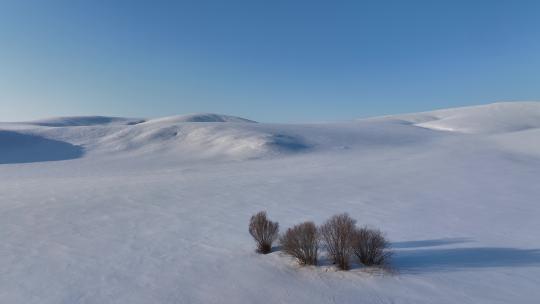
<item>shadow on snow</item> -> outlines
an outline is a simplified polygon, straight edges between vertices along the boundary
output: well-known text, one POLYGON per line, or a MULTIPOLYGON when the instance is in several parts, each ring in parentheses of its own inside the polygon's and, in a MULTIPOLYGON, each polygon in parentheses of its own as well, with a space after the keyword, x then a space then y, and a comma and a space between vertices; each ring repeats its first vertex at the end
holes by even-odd
POLYGON ((540 267, 540 249, 527 249, 496 247, 443 248, 427 249, 421 247, 432 247, 460 243, 470 242, 470 239, 462 238, 457 238, 453 239, 446 239, 415 241, 393 243, 392 246, 396 250, 392 259, 392 266, 400 272, 405 273, 439 272, 498 267, 540 267), (406 250, 398 250, 401 248, 406 250))
POLYGON ((18 132, 1 130, 0 133, 0 164, 26 163, 63 160, 79 158, 83 155, 83 148, 66 142, 50 139, 35 135, 23 134, 18 132))

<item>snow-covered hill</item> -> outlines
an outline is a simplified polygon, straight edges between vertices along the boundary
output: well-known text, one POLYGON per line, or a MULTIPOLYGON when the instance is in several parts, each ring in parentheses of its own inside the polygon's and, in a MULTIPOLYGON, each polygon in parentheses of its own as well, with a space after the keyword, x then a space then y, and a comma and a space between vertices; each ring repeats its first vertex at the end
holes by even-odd
POLYGON ((436 130, 453 131, 466 133, 483 134, 496 134, 540 128, 540 109, 539 102, 501 102, 492 104, 468 107, 456 108, 413 114, 399 115, 393 116, 390 118, 399 119, 423 127, 436 130))
MULTIPOLYGON (((175 159, 188 161, 213 159, 218 160, 240 160, 287 155, 311 151, 320 151, 350 148, 361 144, 364 150, 374 147, 412 144, 429 140, 436 132, 385 122, 367 122, 345 123, 333 125, 298 125, 262 124, 241 118, 214 114, 186 115, 146 120, 136 123, 135 119, 82 117, 45 120, 37 122, 14 124, 4 124, 5 128, 14 136, 40 138, 43 143, 50 141, 61 142, 67 150, 70 145, 82 150, 86 156, 110 156, 145 155, 150 157, 158 152, 169 154, 175 159)), ((39 142, 32 146, 19 146, 17 151, 23 155, 37 154, 46 155, 47 151, 40 148, 39 142)))
POLYGON ((0 303, 409 303, 536 303, 540 297, 540 204, 540 103, 536 102, 504 103, 325 124, 260 124, 241 118, 212 114, 197 114, 154 119, 136 119, 97 117, 70 117, 20 123, 0 123, 0 303), (322 267, 300 267, 278 251, 265 256, 256 254, 246 225, 250 215, 262 209, 279 222, 282 230, 305 219, 321 223, 334 213, 349 212, 359 223, 381 228, 392 242, 395 252, 393 265, 397 273, 385 275, 357 268, 349 272, 338 272, 322 258, 322 267))

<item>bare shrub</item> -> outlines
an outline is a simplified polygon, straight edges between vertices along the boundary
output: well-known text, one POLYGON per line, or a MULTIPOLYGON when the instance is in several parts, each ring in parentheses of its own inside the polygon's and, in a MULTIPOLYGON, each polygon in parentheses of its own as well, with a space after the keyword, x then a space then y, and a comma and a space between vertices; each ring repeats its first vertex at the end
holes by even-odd
POLYGON ((260 253, 266 254, 271 252, 272 244, 277 238, 279 230, 279 225, 277 222, 273 222, 267 219, 266 211, 261 211, 251 217, 249 228, 249 232, 253 237, 257 244, 257 251, 260 253))
POLYGON ((288 229, 282 237, 281 235, 280 242, 284 252, 296 258, 301 265, 317 265, 318 249, 318 245, 317 226, 312 222, 305 222, 288 229))
POLYGON ((349 259, 352 253, 352 238, 355 231, 355 225, 356 221, 350 217, 347 213, 342 213, 344 214, 335 215, 322 225, 320 229, 320 235, 327 249, 329 256, 338 267, 343 270, 347 270, 350 268, 349 259))
POLYGON ((361 263, 367 266, 382 266, 387 265, 391 257, 391 252, 388 250, 389 244, 381 231, 375 229, 371 229, 364 227, 359 229, 354 232, 353 241, 353 251, 361 263))

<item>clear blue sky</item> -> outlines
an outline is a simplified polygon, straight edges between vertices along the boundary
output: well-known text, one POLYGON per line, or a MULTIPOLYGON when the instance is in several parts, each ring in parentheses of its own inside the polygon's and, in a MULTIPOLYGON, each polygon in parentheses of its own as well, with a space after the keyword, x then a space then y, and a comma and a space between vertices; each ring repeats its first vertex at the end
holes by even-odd
POLYGON ((237 115, 261 121, 291 122, 326 121, 508 100, 540 100, 540 1, 436 1, 360 1, 256 1, 152 1, 72 0, 60 1, 0 0, 0 122, 64 115, 106 115, 150 117, 198 112, 213 112, 237 115))

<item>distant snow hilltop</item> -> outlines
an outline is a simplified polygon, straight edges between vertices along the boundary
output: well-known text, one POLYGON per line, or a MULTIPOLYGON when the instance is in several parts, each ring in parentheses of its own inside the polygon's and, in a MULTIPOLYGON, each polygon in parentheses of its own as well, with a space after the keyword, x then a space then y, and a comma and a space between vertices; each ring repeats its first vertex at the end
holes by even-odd
POLYGON ((267 155, 273 155, 293 152, 309 148, 301 137, 281 131, 276 127, 259 125, 255 121, 233 116, 204 113, 149 119, 91 116, 59 117, 28 122, 0 124, 0 144, 5 148, 0 151, 0 163, 11 163, 69 159, 80 157, 84 153, 88 155, 102 154, 146 154, 157 151, 175 153, 182 159, 208 159, 212 158, 233 159, 255 158, 267 155))
POLYGON ((28 122, 23 124, 50 127, 58 127, 81 126, 108 125, 131 125, 143 122, 145 120, 115 117, 97 116, 74 116, 72 117, 58 117, 34 121, 28 122))
POLYGON ((413 123, 418 126, 437 130, 461 132, 463 133, 490 134, 505 133, 540 128, 540 102, 503 102, 486 105, 474 106, 433 111, 413 114, 397 115, 392 117, 413 123))
POLYGON ((356 148, 364 150, 379 147, 402 146, 430 141, 434 136, 445 136, 445 133, 479 135, 491 135, 490 140, 506 148, 529 154, 539 152, 537 146, 531 146, 530 141, 540 137, 540 102, 508 102, 411 114, 397 115, 365 119, 345 123, 292 125, 282 124, 263 124, 239 117, 207 113, 146 119, 94 116, 60 117, 28 122, 0 124, 0 163, 16 163, 79 158, 84 155, 151 155, 156 152, 174 154, 180 160, 214 159, 219 160, 240 160, 282 155, 305 151, 323 151, 356 148))

